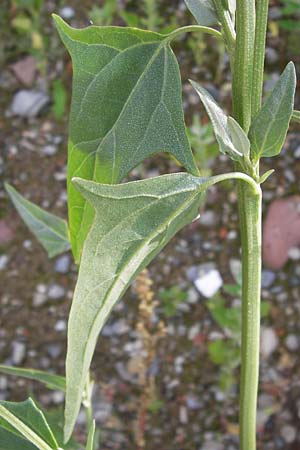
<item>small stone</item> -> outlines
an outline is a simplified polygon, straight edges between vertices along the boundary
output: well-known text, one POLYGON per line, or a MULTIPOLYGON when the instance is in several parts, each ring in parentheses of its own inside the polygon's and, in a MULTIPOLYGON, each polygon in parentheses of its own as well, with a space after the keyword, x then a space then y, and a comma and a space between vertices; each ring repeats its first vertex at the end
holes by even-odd
POLYGON ((197 303, 199 299, 199 295, 197 291, 192 287, 188 290, 187 295, 187 302, 190 304, 195 304, 197 303))
POLYGON ((14 237, 14 233, 12 229, 11 229, 6 221, 2 220, 0 220, 0 246, 3 246, 11 242, 14 237))
POLYGON ((12 353, 11 358, 14 365, 19 365, 24 361, 26 354, 26 347, 25 343, 17 341, 14 341, 12 344, 12 353))
POLYGON ((57 344, 51 344, 47 346, 47 352, 52 359, 57 359, 61 354, 61 346, 57 344))
POLYGON ((293 247, 288 250, 288 256, 291 260, 296 261, 298 261, 300 258, 300 248, 298 247, 293 247))
POLYGON ((294 151, 294 157, 298 159, 300 158, 300 144, 294 151))
POLYGON ((214 269, 212 269, 195 280, 195 285, 197 289, 204 297, 209 298, 213 297, 214 294, 222 287, 223 283, 223 281, 220 274, 218 270, 214 269))
POLYGON ((291 443, 295 441, 297 433, 296 429, 292 426, 290 425, 287 425, 283 426, 280 432, 280 433, 282 437, 286 443, 291 443))
POLYGON ((58 284, 54 283, 50 285, 48 289, 48 298, 52 300, 57 300, 63 298, 65 295, 65 291, 64 287, 58 284))
POLYGON ((179 409, 179 419, 182 424, 187 424, 188 422, 188 413, 187 408, 183 405, 181 405, 179 409))
POLYGON ((4 270, 6 267, 9 260, 9 257, 6 255, 0 255, 0 271, 4 270))
POLYGON ((264 357, 267 358, 277 349, 279 343, 278 338, 275 332, 272 328, 264 328, 261 333, 261 352, 264 357))
POLYGON ((192 394, 188 394, 186 397, 186 402, 188 409, 192 410, 196 410, 200 408, 201 407, 201 403, 199 401, 197 397, 192 394))
POLYGON ((39 307, 44 305, 47 301, 47 295, 45 293, 35 292, 33 296, 33 298, 32 303, 34 307, 39 307))
POLYGON ((208 441, 204 443, 204 445, 198 450, 224 450, 224 448, 222 444, 215 442, 211 441, 208 441))
POLYGON ((200 324, 196 323, 198 324, 193 325, 189 330, 188 334, 188 338, 189 340, 193 340, 200 332, 201 328, 200 324))
POLYGON ((22 83, 27 86, 31 86, 34 80, 36 72, 37 67, 36 66, 36 59, 32 56, 26 56, 26 57, 18 61, 10 66, 10 67, 14 74, 17 79, 22 83))
POLYGON ((71 262, 70 256, 68 255, 63 255, 56 259, 54 267, 55 272, 64 274, 68 272, 70 268, 71 262))
POLYGON ((202 225, 206 227, 210 227, 216 224, 217 220, 215 214, 213 210, 206 210, 200 215, 199 222, 202 225))
POLYGON ((45 106, 49 103, 50 99, 44 92, 36 90, 21 90, 14 95, 11 106, 11 110, 12 114, 22 117, 26 117, 28 118, 37 116, 45 106))
POLYGON ((66 6, 60 9, 60 16, 64 19, 68 20, 73 18, 75 14, 75 12, 73 8, 69 6, 66 6))
POLYGON ((8 381, 6 377, 4 376, 0 376, 0 392, 1 390, 3 391, 7 389, 8 385, 8 381))
POLYGON ((96 403, 94 415, 96 420, 103 424, 104 423, 108 420, 112 413, 112 407, 111 403, 103 402, 99 402, 97 405, 96 403))
POLYGON ((276 274, 270 270, 266 269, 265 268, 262 272, 262 288, 266 289, 270 287, 272 285, 276 278, 276 274))
POLYGON ((56 146, 51 144, 46 144, 42 149, 43 154, 47 156, 52 156, 56 154, 58 149, 57 148, 56 146))
POLYGON ((266 47, 266 59, 269 64, 274 64, 278 61, 279 57, 278 53, 274 48, 270 47, 266 47))
POLYGON ((52 397, 52 401, 56 404, 60 404, 64 402, 65 396, 64 392, 60 391, 54 391, 51 396, 52 397))
POLYGON ((55 325, 54 328, 56 331, 61 332, 65 331, 67 329, 67 325, 65 320, 58 320, 55 325))
POLYGON ((299 348, 299 341, 297 336, 293 334, 291 334, 287 336, 285 340, 285 344, 288 350, 294 352, 298 350, 299 348))

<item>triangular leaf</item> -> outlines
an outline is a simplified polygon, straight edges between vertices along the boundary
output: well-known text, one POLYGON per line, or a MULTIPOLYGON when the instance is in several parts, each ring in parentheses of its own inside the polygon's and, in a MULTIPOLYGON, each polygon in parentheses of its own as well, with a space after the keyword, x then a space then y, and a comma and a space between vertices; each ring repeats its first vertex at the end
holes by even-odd
POLYGON ((231 138, 229 129, 228 128, 228 118, 209 93, 208 91, 196 83, 191 81, 192 86, 194 87, 200 98, 209 116, 212 123, 215 135, 218 142, 219 146, 221 152, 230 156, 230 158, 236 161, 240 161, 242 156, 242 152, 238 149, 235 148, 231 138))
POLYGON ((111 310, 124 293, 135 276, 148 265, 151 261, 179 230, 197 216, 200 199, 206 189, 217 182, 234 178, 245 180, 257 189, 255 182, 245 174, 236 172, 209 178, 200 178, 184 173, 166 175, 150 179, 116 185, 106 185, 76 178, 74 184, 94 208, 96 213, 94 222, 85 241, 78 277, 68 323, 68 349, 66 363, 66 384, 65 435, 66 441, 70 437, 78 414, 85 384, 98 336, 111 310))
POLYGON ((199 25, 205 26, 209 26, 218 23, 218 19, 213 0, 185 0, 186 5, 196 20, 199 25))
POLYGON ((294 65, 291 61, 286 67, 284 71, 275 85, 274 88, 259 112, 252 121, 249 133, 249 137, 251 142, 251 155, 254 161, 258 161, 260 157, 271 157, 279 154, 283 146, 293 112, 293 108, 296 82, 296 74, 294 65))
POLYGON ((53 449, 58 449, 58 445, 54 436, 41 410, 39 410, 31 398, 23 402, 17 403, 2 401, 0 403, 0 426, 11 432, 15 432, 15 434, 23 436, 39 448, 44 450, 53 449), (39 443, 44 443, 42 447, 39 443))
POLYGON ((66 221, 53 214, 50 213, 42 209, 33 203, 29 201, 16 191, 13 187, 6 183, 5 188, 18 212, 28 227, 48 253, 48 257, 53 257, 70 249, 70 244, 68 234, 68 227, 66 221))
POLYGON ((65 391, 65 379, 64 377, 42 371, 34 369, 20 368, 9 366, 0 365, 0 373, 6 373, 4 374, 12 375, 38 381, 45 384, 49 388, 57 390, 65 391))
POLYGON ((186 134, 182 106, 180 73, 176 59, 169 45, 169 39, 165 36, 157 33, 131 28, 92 26, 81 30, 70 28, 59 16, 54 16, 59 33, 72 58, 73 64, 73 91, 70 122, 68 177, 69 220, 72 248, 76 261, 80 259, 82 246, 93 219, 93 210, 71 183, 72 177, 76 176, 104 183, 118 183, 137 165, 146 158, 161 151, 171 153, 187 170, 195 175, 198 173, 186 134))

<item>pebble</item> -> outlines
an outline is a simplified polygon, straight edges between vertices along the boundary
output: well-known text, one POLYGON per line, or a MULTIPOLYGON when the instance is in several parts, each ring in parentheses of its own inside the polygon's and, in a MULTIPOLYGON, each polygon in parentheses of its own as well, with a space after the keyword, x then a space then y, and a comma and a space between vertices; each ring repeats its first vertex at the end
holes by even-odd
POLYGON ((62 349, 61 351, 61 346, 57 344, 51 344, 47 346, 47 352, 52 359, 56 359, 61 355, 62 349))
POLYGON ((267 358, 277 349, 279 343, 278 338, 273 328, 264 328, 261 333, 261 352, 264 357, 267 358))
POLYGON ((266 289, 270 287, 274 282, 276 278, 276 274, 273 271, 266 269, 265 268, 262 272, 262 280, 261 285, 262 283, 262 288, 266 289))
POLYGON ((188 339, 191 340, 192 340, 200 333, 201 327, 199 323, 198 323, 194 325, 189 329, 188 335, 188 339))
POLYGON ((107 402, 99 402, 99 403, 95 405, 95 411, 94 413, 95 419, 101 423, 105 423, 108 420, 112 413, 112 404, 107 402))
POLYGON ((56 154, 58 149, 57 148, 55 145, 51 144, 46 144, 42 149, 42 153, 47 156, 52 156, 56 154))
POLYGON ((199 276, 194 282, 197 289, 205 298, 210 298, 214 296, 218 290, 222 287, 223 281, 219 272, 217 269, 209 269, 206 273, 203 264, 201 268, 199 265, 199 276))
POLYGON ((298 247, 291 247, 288 251, 288 256, 291 260, 296 261, 298 261, 300 258, 300 248, 298 247))
POLYGON ((11 229, 6 221, 2 220, 0 220, 0 246, 6 245, 7 244, 12 241, 12 240, 14 237, 14 233, 12 229, 11 229))
POLYGON ((188 290, 187 295, 187 302, 190 304, 195 304, 197 303, 199 299, 199 295, 197 291, 192 287, 188 290))
POLYGON ((6 255, 0 255, 0 271, 5 269, 9 260, 9 257, 6 255))
POLYGON ((217 442, 210 441, 206 441, 203 446, 201 446, 199 450, 224 450, 224 449, 223 445, 217 442))
POLYGON ((71 259, 69 255, 63 255, 56 259, 54 267, 55 272, 64 274, 69 272, 70 267, 71 263, 71 259))
POLYGON ((51 397, 52 397, 52 401, 56 404, 60 404, 64 402, 65 396, 64 392, 60 391, 53 391, 51 397))
POLYGON ((14 341, 12 344, 12 352, 11 357, 13 365, 19 365, 24 361, 26 354, 26 346, 24 342, 14 341))
POLYGON ((284 440, 287 443, 291 443, 295 441, 297 432, 296 433, 296 429, 293 426, 289 425, 284 425, 280 431, 281 436, 284 440))
POLYGON ((65 291, 64 287, 58 284, 54 283, 50 285, 48 289, 48 298, 52 300, 57 300, 63 298, 65 295, 65 291))
POLYGON ((67 326, 66 321, 61 319, 57 321, 54 327, 55 331, 62 332, 66 330, 67 328, 67 326))
POLYGON ((287 336, 285 340, 285 344, 288 350, 294 352, 298 350, 299 348, 299 341, 297 336, 293 334, 291 334, 287 336))
POLYGON ((197 397, 192 394, 188 394, 186 397, 186 402, 188 409, 192 410, 196 410, 200 408, 201 406, 201 404, 197 397))
POLYGON ((181 405, 179 409, 179 419, 182 424, 187 424, 188 422, 188 413, 187 408, 183 405, 181 405))
POLYGON ((209 210, 205 211, 200 215, 199 222, 202 225, 206 227, 209 227, 215 225, 217 222, 216 216, 214 211, 212 210, 209 210))
POLYGON ((64 19, 68 20, 73 18, 75 16, 75 12, 73 8, 69 6, 65 6, 61 8, 59 12, 60 12, 60 16, 64 19))
POLYGON ((26 118, 36 117, 41 111, 49 102, 50 100, 48 95, 41 91, 35 90, 21 90, 14 95, 11 106, 11 110, 12 114, 22 117, 28 117, 26 118))
POLYGON ((294 151, 294 157, 298 159, 300 158, 300 144, 294 151))
POLYGON ((14 74, 19 81, 25 85, 28 86, 32 85, 33 82, 35 77, 37 67, 36 60, 33 56, 26 56, 20 60, 10 66, 14 74))

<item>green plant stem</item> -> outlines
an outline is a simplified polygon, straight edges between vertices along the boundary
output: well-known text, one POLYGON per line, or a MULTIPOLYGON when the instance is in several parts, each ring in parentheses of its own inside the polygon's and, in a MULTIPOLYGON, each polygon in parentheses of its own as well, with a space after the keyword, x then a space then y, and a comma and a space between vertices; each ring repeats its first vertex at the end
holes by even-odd
POLYGON ((300 123, 300 111, 294 110, 293 113, 292 117, 292 121, 294 121, 298 123, 300 123))
POLYGON ((192 25, 190 26, 185 26, 177 29, 167 35, 166 34, 166 39, 170 40, 170 41, 177 37, 189 32, 200 32, 209 34, 221 39, 223 38, 222 33, 219 32, 219 31, 209 27, 197 25, 192 25))
POLYGON ((262 100, 264 70, 265 52, 266 34, 267 28, 268 12, 269 0, 257 0, 256 5, 256 17, 255 34, 253 66, 252 100, 251 107, 251 114, 253 118, 260 109, 262 100))
POLYGON ((236 44, 234 61, 233 84, 233 104, 234 116, 244 130, 248 133, 251 120, 251 105, 252 87, 254 46, 255 32, 255 0, 237 0, 236 19, 236 44))
POLYGON ((259 366, 260 317, 261 262, 261 214, 262 192, 253 192, 253 189, 249 189, 248 185, 240 183, 239 190, 239 203, 241 222, 242 266, 242 336, 241 359, 240 404, 240 450, 256 450, 256 419, 259 366))
POLYGON ((217 13, 219 19, 222 27, 222 32, 224 36, 230 59, 231 66, 233 66, 234 60, 234 54, 236 37, 234 27, 229 11, 225 10, 223 5, 222 0, 213 0, 217 13))

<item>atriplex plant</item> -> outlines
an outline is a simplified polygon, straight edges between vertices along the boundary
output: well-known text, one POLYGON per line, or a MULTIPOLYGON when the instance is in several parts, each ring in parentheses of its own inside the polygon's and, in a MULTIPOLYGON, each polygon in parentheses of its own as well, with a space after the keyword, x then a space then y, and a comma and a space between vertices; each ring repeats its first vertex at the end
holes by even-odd
MULTIPOLYGON (((299 119, 299 113, 292 114, 296 79, 293 63, 288 64, 265 103, 261 107, 268 0, 186 0, 187 5, 199 24, 181 28, 167 35, 131 28, 93 26, 80 30, 71 28, 57 15, 54 19, 60 36, 72 56, 74 73, 68 158, 68 190, 69 224, 27 201, 8 185, 7 191, 22 217, 52 257, 71 247, 74 257, 79 266, 79 273, 68 324, 68 349, 66 361, 66 380, 42 373, 3 367, 3 371, 38 379, 63 390, 66 382, 65 443, 70 439, 81 404, 86 408, 89 431, 87 449, 93 449, 93 424, 89 370, 97 338, 111 310, 134 278, 184 225, 188 224, 197 216, 199 203, 203 192, 218 181, 237 178, 242 245, 243 272, 242 277, 242 333, 240 399, 240 449, 256 450, 256 411, 259 358, 261 260, 261 185, 273 170, 261 175, 259 169, 260 158, 278 155, 282 148, 291 118, 299 119), (205 32, 225 41, 229 55, 233 82, 233 117, 228 117, 204 88, 192 82, 211 120, 220 151, 234 161, 235 172, 201 179, 186 135, 181 102, 181 85, 178 64, 170 46, 175 38, 187 32, 205 32), (164 175, 140 181, 119 184, 133 168, 146 158, 160 151, 169 152, 189 172, 164 175)), ((21 448, 57 449, 59 444, 41 412, 30 402, 20 405, 2 401, 0 408, 1 426, 7 441, 6 450, 21 448), (24 445, 24 438, 34 445, 24 445)))

